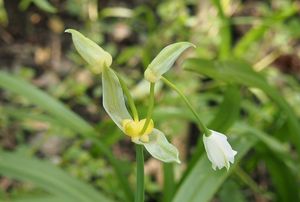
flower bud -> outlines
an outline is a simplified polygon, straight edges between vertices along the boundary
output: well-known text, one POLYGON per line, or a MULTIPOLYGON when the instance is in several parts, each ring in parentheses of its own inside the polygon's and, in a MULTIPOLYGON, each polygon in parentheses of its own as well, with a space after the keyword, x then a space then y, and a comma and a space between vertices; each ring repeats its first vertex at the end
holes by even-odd
POLYGON ((68 29, 64 32, 71 33, 72 35, 72 39, 76 49, 78 52, 86 62, 90 65, 90 69, 93 73, 98 74, 102 73, 104 67, 110 67, 112 63, 112 57, 109 53, 104 50, 94 42, 77 31, 73 29, 68 29))
POLYGON ((150 82, 156 82, 160 79, 163 74, 169 70, 183 51, 192 46, 195 47, 192 43, 186 42, 179 42, 167 46, 157 55, 149 65, 144 73, 144 78, 150 82))

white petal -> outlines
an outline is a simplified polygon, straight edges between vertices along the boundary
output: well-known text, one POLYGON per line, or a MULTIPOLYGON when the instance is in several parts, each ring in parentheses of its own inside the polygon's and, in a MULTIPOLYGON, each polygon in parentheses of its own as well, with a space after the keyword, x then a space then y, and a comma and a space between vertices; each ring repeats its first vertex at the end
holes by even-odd
POLYGON ((226 169, 228 170, 230 166, 231 165, 229 164, 234 162, 234 157, 237 153, 237 152, 233 150, 231 146, 227 140, 227 137, 223 134, 219 133, 213 130, 211 135, 207 137, 203 135, 203 139, 208 158, 211 162, 212 162, 214 170, 217 166, 220 169, 224 167, 228 168, 226 169))

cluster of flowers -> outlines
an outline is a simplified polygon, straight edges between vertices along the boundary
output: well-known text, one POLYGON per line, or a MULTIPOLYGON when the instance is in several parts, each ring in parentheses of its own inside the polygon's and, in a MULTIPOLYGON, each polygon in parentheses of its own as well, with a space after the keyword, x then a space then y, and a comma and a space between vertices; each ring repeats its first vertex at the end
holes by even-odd
MULTIPOLYGON (((105 110, 117 126, 136 144, 143 145, 150 154, 155 158, 165 162, 175 162, 180 163, 178 150, 175 146, 169 143, 163 132, 155 128, 154 127, 154 123, 152 119, 144 119, 140 120, 136 117, 132 118, 126 107, 122 85, 118 76, 111 67, 113 57, 94 42, 72 28, 65 31, 72 34, 73 42, 77 51, 89 65, 92 72, 96 74, 102 74, 103 100, 103 105, 105 110)), ((233 150, 227 140, 226 136, 220 133, 210 130, 209 133, 203 135, 203 139, 208 158, 212 163, 213 169, 226 167, 229 170, 230 163, 234 163, 234 157, 237 152, 233 150)), ((150 83, 155 83, 160 80, 163 74, 169 70, 183 51, 195 45, 187 42, 179 42, 165 47, 154 59, 147 68, 144 74, 145 79, 150 83)))

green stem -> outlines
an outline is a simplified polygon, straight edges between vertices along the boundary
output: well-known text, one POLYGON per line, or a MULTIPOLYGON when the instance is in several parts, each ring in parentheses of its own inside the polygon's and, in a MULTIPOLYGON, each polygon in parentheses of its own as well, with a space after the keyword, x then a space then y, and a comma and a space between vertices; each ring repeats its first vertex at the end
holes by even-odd
POLYGON ((135 202, 144 202, 144 159, 143 150, 143 146, 141 145, 136 144, 136 162, 137 168, 136 183, 136 187, 135 202))
POLYGON ((181 91, 180 89, 179 89, 171 82, 164 77, 161 77, 161 80, 171 88, 177 92, 186 104, 187 106, 196 118, 198 123, 198 127, 203 131, 206 136, 209 136, 211 133, 209 129, 203 124, 199 116, 196 112, 195 110, 189 101, 181 91))
POLYGON ((143 134, 146 130, 150 122, 152 115, 154 104, 154 95, 155 83, 152 83, 151 81, 150 86, 150 101, 147 113, 146 121, 144 125, 142 130, 141 130, 140 134, 143 134))
POLYGON ((127 86, 124 81, 119 74, 115 72, 115 73, 117 76, 120 82, 120 84, 126 97, 127 97, 127 100, 132 113, 133 117, 135 121, 138 121, 139 119, 138 113, 133 99, 131 95, 127 86))
POLYGON ((172 199, 174 195, 176 187, 175 186, 174 177, 174 173, 173 164, 169 163, 163 163, 164 179, 164 187, 163 198, 163 202, 171 202, 172 199))

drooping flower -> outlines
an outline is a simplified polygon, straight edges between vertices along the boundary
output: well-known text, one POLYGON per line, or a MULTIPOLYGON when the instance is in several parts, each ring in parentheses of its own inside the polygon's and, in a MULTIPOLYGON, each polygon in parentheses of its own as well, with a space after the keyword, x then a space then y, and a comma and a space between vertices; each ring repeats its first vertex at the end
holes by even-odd
POLYGON ((231 146, 227 140, 227 138, 225 135, 215 131, 211 130, 211 135, 207 136, 203 135, 203 139, 206 152, 209 160, 211 161, 213 170, 216 170, 216 168, 220 169, 224 167, 228 170, 230 166, 230 163, 234 163, 234 158, 237 153, 235 150, 233 150, 231 146))

